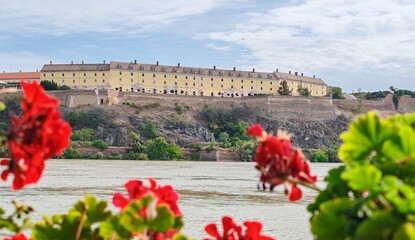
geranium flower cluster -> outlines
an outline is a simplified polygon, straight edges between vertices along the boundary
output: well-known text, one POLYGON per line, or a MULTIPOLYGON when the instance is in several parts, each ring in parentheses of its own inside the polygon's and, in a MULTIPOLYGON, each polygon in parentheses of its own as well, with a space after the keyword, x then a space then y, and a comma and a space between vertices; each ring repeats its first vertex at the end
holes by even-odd
POLYGON ((9 174, 14 174, 14 179, 12 185, 13 190, 18 190, 28 184, 37 183, 41 176, 45 166, 45 161, 51 158, 55 155, 60 155, 63 151, 70 143, 71 128, 69 124, 60 117, 60 113, 57 109, 60 103, 56 98, 48 96, 42 87, 37 82, 27 83, 22 81, 21 85, 23 89, 23 98, 21 104, 23 114, 21 117, 13 116, 10 128, 6 136, 6 141, 9 151, 9 158, 0 160, 0 165, 7 167, 1 174, 1 180, 6 181, 9 174))
MULTIPOLYGON (((177 203, 179 199, 179 196, 172 186, 168 185, 162 186, 157 183, 154 179, 150 178, 148 180, 150 184, 148 187, 144 185, 142 181, 138 180, 131 180, 126 183, 125 186, 128 192, 128 198, 121 193, 115 193, 113 197, 113 204, 121 210, 125 209, 132 201, 141 199, 147 195, 152 195, 155 199, 155 206, 153 206, 153 209, 144 209, 140 212, 136 214, 143 218, 152 217, 158 213, 154 212, 158 205, 162 205, 166 206, 172 213, 176 217, 180 217, 182 215, 177 203)), ((179 231, 175 229, 169 229, 166 233, 154 232, 147 232, 149 238, 162 240, 163 239, 172 239, 174 235, 179 231)))
POLYGON ((277 137, 266 133, 258 123, 249 128, 247 132, 248 135, 256 137, 259 144, 257 148, 257 152, 255 158, 256 164, 256 168, 261 172, 260 181, 262 184, 262 189, 266 190, 268 184, 271 191, 276 185, 285 184, 287 195, 289 192, 289 201, 295 201, 301 199, 302 193, 296 184, 314 184, 318 177, 310 175, 310 166, 309 161, 305 161, 303 153, 298 149, 292 148, 290 139, 290 135, 282 131, 278 132, 277 137))
POLYGON ((246 221, 242 224, 246 227, 244 235, 242 231, 242 227, 237 225, 230 216, 224 216, 222 219, 223 230, 223 234, 219 233, 218 228, 214 223, 209 224, 205 227, 205 231, 207 232, 210 237, 204 239, 207 240, 215 239, 218 240, 273 240, 276 239, 268 236, 261 235, 262 225, 260 222, 254 221, 246 221))

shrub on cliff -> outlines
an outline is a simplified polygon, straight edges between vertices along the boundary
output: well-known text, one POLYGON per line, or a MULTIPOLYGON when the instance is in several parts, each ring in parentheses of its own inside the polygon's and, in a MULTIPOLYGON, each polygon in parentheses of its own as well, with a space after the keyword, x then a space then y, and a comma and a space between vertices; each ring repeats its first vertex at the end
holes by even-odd
POLYGON ((152 160, 167 160, 180 159, 181 157, 181 152, 180 147, 179 147, 174 143, 167 143, 167 142, 163 137, 159 137, 154 140, 149 140, 147 141, 146 150, 146 155, 147 153, 149 159, 152 160))
POLYGON ((101 140, 97 140, 93 141, 92 146, 97 148, 100 149, 106 149, 108 148, 108 144, 103 140, 99 139, 101 140))

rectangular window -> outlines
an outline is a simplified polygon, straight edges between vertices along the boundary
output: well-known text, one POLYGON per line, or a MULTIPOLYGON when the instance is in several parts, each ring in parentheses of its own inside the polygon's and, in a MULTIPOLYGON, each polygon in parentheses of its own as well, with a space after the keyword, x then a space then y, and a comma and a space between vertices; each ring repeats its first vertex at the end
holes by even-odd
POLYGON ((133 79, 131 79, 131 84, 133 81, 133 79))
POLYGON ((195 80, 195 77, 193 77, 193 80, 195 80))
POLYGON ((188 83, 186 81, 185 86, 188 86, 188 83))
POLYGON ((201 83, 200 86, 203 86, 203 83, 201 83))
POLYGON ((64 79, 62 79, 62 83, 64 83, 64 79))
POLYGON ((241 86, 241 89, 243 89, 243 86, 241 86))
POLYGON ((253 88, 253 86, 251 86, 251 91, 253 88))
POLYGON ((176 85, 177 85, 177 82, 173 83, 176 85))
POLYGON ((133 72, 131 72, 131 76, 133 76, 133 72))
POLYGON ((193 83, 193 86, 195 86, 195 83, 193 83))
POLYGON ((75 80, 73 78, 73 83, 75 83, 75 80))
POLYGON ((166 75, 164 75, 164 78, 166 78, 166 75))
POLYGON ((46 77, 46 74, 43 74, 44 77, 46 77))
POLYGON ((186 76, 185 79, 188 79, 188 76, 186 76))
POLYGON ((86 83, 86 80, 84 78, 83 82, 86 83))
POLYGON ((94 76, 97 76, 97 73, 94 73, 94 76))
POLYGON ((164 84, 166 84, 166 81, 164 81, 164 84))
POLYGON ((94 82, 97 83, 97 81, 98 80, 94 79, 94 82))
POLYGON ((122 78, 119 78, 120 83, 122 80, 122 78))
POLYGON ((120 70, 119 75, 122 75, 122 72, 120 70))
POLYGON ((62 73, 63 78, 64 77, 64 73, 62 73))
POLYGON ((175 79, 177 79, 177 75, 175 75, 175 79))
POLYGON ((213 84, 211 84, 211 87, 213 87, 213 84))
POLYGON ((105 83, 105 79, 103 79, 102 82, 105 83))
POLYGON ((213 78, 211 78, 211 81, 213 81, 213 78))
POLYGON ((101 74, 104 76, 105 76, 105 73, 101 74))
POLYGON ((84 73, 84 76, 86 76, 86 73, 84 73))
POLYGON ((153 73, 153 77, 156 77, 155 73, 154 75, 153 73))
POLYGON ((51 76, 53 77, 54 75, 52 72, 51 76))
POLYGON ((142 81, 143 84, 145 82, 143 78, 142 81))
POLYGON ((144 77, 144 73, 142 73, 143 78, 144 77))

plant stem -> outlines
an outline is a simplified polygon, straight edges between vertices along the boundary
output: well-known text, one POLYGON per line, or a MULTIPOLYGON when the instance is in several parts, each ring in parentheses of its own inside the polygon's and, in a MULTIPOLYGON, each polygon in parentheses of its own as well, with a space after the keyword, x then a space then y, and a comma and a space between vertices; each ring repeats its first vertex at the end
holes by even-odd
POLYGON ((294 178, 289 177, 288 176, 285 180, 291 183, 301 185, 308 188, 312 189, 318 192, 322 192, 322 190, 316 186, 316 185, 304 182, 294 178))
POLYGON ((85 194, 85 198, 84 207, 79 224, 77 230, 75 240, 79 240, 81 235, 83 225, 84 225, 86 219, 86 215, 88 210, 87 198, 87 194, 85 194))

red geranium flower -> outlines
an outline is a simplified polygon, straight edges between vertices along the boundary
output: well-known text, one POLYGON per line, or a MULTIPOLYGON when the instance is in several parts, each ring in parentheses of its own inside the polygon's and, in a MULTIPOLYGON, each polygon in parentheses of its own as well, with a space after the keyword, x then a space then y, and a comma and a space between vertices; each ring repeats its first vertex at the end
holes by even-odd
POLYGON ((211 238, 205 238, 205 240, 215 239, 218 240, 271 240, 276 239, 271 237, 262 235, 260 233, 262 229, 262 223, 254 221, 245 221, 244 224, 246 228, 245 233, 246 234, 242 234, 242 228, 235 223, 231 217, 225 216, 222 219, 223 230, 223 234, 220 234, 217 227, 214 223, 206 225, 205 230, 211 238))
POLYGON ((23 233, 19 233, 19 234, 14 236, 11 238, 3 238, 3 240, 30 240, 30 239, 26 237, 23 233))
POLYGON ((10 129, 6 136, 10 159, 4 159, 0 161, 0 165, 9 167, 1 173, 1 179, 6 181, 9 174, 14 174, 14 178, 12 186, 14 190, 19 190, 24 186, 31 183, 35 183, 39 180, 44 169, 44 161, 49 159, 55 155, 60 155, 63 151, 70 143, 71 127, 67 122, 60 118, 60 113, 56 110, 60 103, 57 99, 47 95, 42 87, 36 82, 29 83, 21 82, 23 90, 23 97, 21 105, 23 113, 22 117, 13 116, 10 129))
POLYGON ((181 213, 178 207, 177 203, 179 196, 172 186, 169 185, 163 186, 158 185, 155 179, 149 178, 150 186, 148 187, 144 186, 142 181, 138 180, 131 180, 126 183, 125 186, 128 192, 128 198, 120 193, 116 193, 113 198, 113 204, 117 207, 124 209, 131 201, 136 200, 140 200, 144 195, 151 194, 157 199, 157 205, 161 204, 165 204, 176 216, 180 216, 181 213))
POLYGON ((257 164, 256 167, 261 173, 260 181, 262 182, 262 188, 266 189, 268 183, 270 191, 276 186, 284 183, 291 186, 289 201, 294 201, 299 200, 302 196, 302 192, 296 185, 289 181, 289 177, 297 181, 297 182, 310 183, 316 182, 317 178, 316 176, 311 176, 309 162, 305 160, 303 155, 299 149, 292 148, 290 139, 290 135, 282 131, 278 132, 277 137, 268 134, 263 130, 261 126, 257 124, 248 129, 247 134, 256 137, 259 143, 255 160, 257 164))

